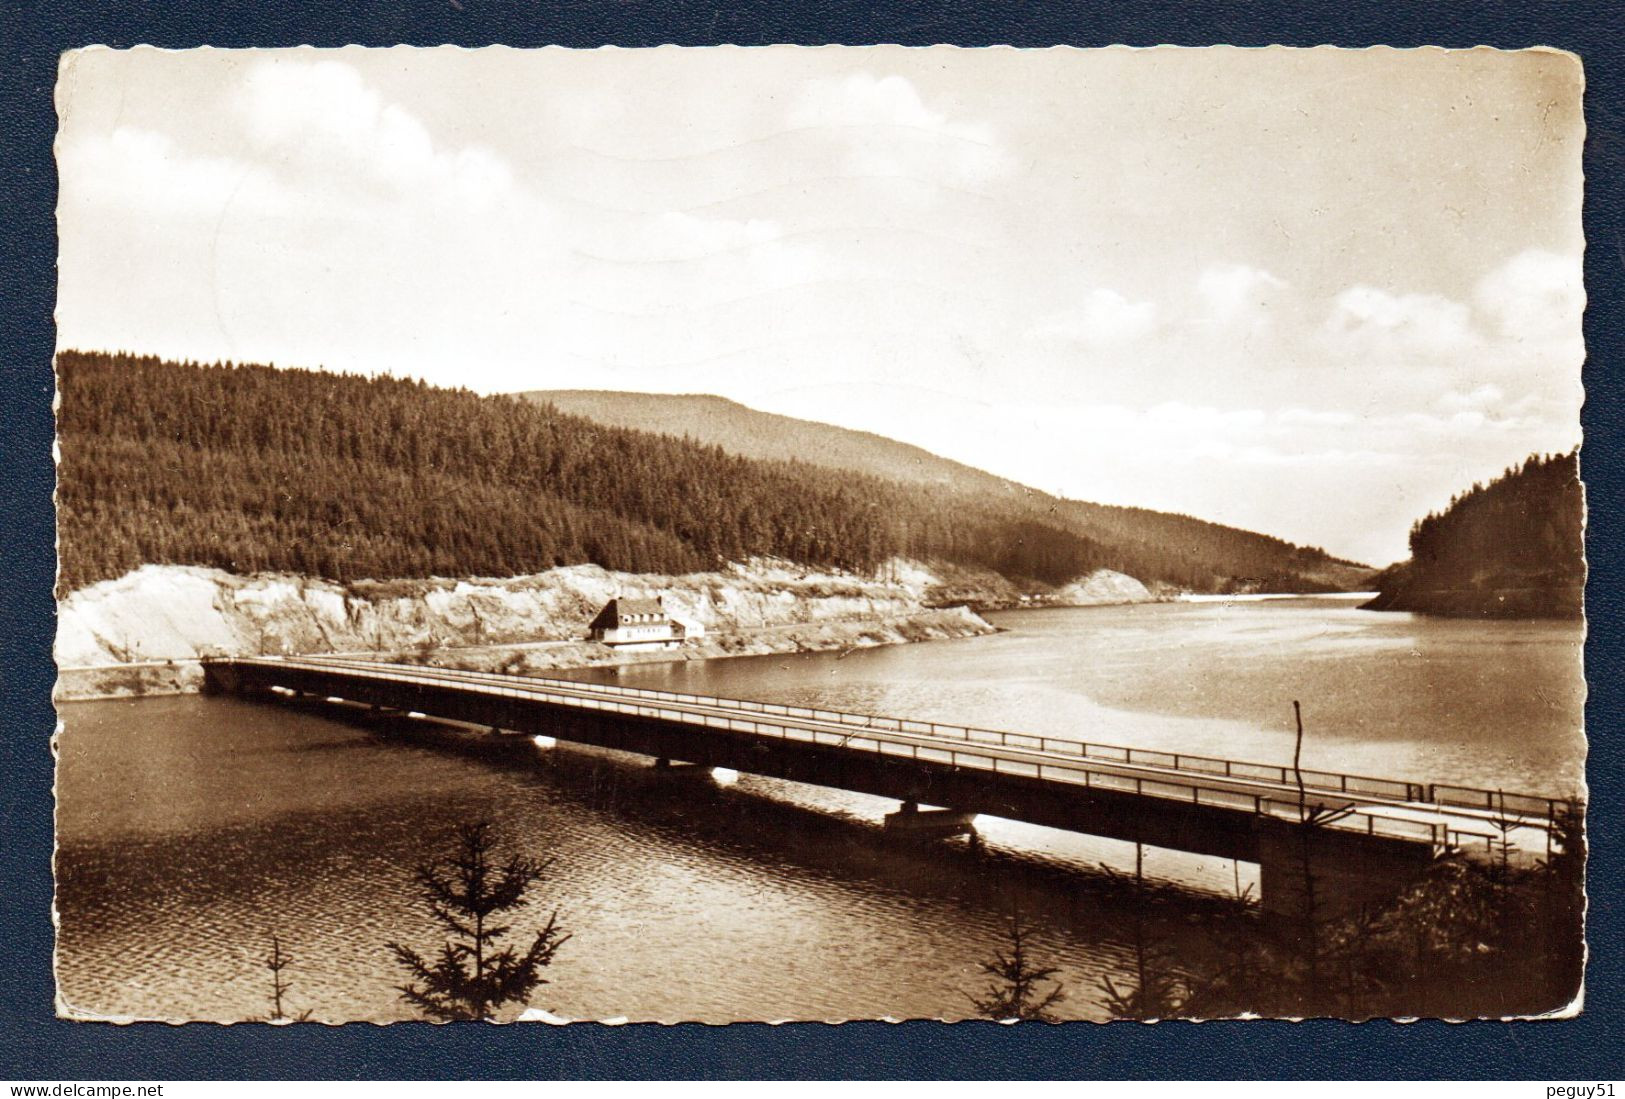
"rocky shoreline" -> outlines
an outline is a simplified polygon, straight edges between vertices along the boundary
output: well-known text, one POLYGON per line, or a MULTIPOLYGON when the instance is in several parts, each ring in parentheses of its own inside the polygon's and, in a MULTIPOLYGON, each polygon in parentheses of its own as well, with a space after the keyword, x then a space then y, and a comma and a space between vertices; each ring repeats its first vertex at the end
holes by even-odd
POLYGON ((875 577, 816 571, 772 559, 728 566, 715 572, 675 576, 616 573, 591 565, 563 567, 532 576, 492 579, 366 581, 348 584, 281 574, 242 576, 194 566, 145 566, 122 577, 73 592, 60 602, 55 653, 59 670, 58 701, 194 692, 202 683, 201 661, 214 657, 328 653, 523 674, 605 665, 835 650, 996 633, 978 611, 1021 606, 1088 606, 1151 601, 1161 597, 1130 576, 1104 569, 1056 589, 1025 592, 1000 575, 899 560, 890 563, 875 577), (610 597, 657 597, 673 618, 700 626, 680 650, 631 653, 584 640, 589 621, 610 597))
MULTIPOLYGON (((681 650, 630 652, 587 641, 477 646, 364 654, 374 659, 460 669, 534 675, 579 668, 825 651, 843 651, 885 645, 984 636, 998 631, 969 608, 958 607, 871 619, 794 624, 712 635, 689 642, 681 650)), ((61 668, 53 698, 59 702, 116 699, 198 692, 203 682, 202 660, 184 659, 61 668)))
POLYGON ((535 672, 626 663, 844 649, 991 633, 994 628, 965 606, 931 606, 942 578, 918 566, 898 567, 884 580, 804 570, 778 562, 756 562, 713 573, 674 577, 612 573, 591 565, 502 580, 437 580, 370 582, 348 585, 281 575, 241 576, 195 567, 151 566, 71 594, 60 603, 56 649, 59 700, 191 692, 202 684, 201 661, 212 657, 338 653, 392 660, 535 672), (588 622, 608 598, 659 596, 673 616, 704 628, 679 650, 630 653, 583 640, 588 622))
POLYGON ((434 654, 421 662, 433 666, 521 675, 536 675, 571 669, 812 652, 845 651, 887 645, 983 636, 999 631, 966 606, 865 620, 831 621, 710 635, 687 642, 679 651, 621 652, 597 643, 584 641, 555 645, 500 646, 454 650, 434 654))

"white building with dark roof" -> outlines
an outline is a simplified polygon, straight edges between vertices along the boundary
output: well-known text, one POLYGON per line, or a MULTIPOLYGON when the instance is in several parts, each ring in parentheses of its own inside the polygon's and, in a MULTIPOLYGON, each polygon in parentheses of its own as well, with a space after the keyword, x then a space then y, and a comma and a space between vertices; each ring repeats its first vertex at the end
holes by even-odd
POLYGON ((615 598, 606 603, 589 626, 589 639, 620 648, 632 650, 651 649, 673 649, 679 647, 689 634, 686 624, 673 618, 666 612, 661 598, 647 599, 615 598))

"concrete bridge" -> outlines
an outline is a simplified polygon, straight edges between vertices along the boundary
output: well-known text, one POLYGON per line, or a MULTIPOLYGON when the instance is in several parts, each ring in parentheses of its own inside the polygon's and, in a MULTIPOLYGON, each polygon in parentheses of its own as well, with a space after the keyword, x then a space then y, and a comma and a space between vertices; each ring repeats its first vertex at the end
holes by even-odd
POLYGON ((832 710, 543 678, 460 671, 331 657, 223 659, 205 665, 206 691, 267 697, 313 696, 647 755, 663 764, 678 761, 878 795, 904 803, 887 825, 929 833, 961 831, 979 813, 1100 836, 1259 864, 1263 911, 1289 918, 1324 918, 1394 894, 1417 877, 1438 851, 1451 846, 1484 849, 1505 842, 1524 851, 1549 848, 1556 819, 1580 806, 1564 799, 1327 772, 832 710))

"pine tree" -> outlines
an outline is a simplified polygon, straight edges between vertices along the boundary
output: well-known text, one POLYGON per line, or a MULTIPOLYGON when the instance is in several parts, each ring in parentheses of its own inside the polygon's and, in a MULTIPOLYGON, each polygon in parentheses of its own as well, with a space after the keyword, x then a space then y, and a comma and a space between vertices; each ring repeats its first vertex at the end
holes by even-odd
MULTIPOLYGON (((1148 924, 1146 911, 1149 901, 1144 872, 1144 844, 1136 843, 1135 875, 1133 881, 1133 917, 1131 922, 1134 951, 1134 985, 1121 987, 1109 976, 1102 976, 1100 981, 1108 1009, 1115 1018, 1139 1020, 1170 1017, 1179 1009, 1181 1002, 1169 962, 1167 946, 1152 931, 1148 924)), ((1103 868, 1115 880, 1119 876, 1108 867, 1103 868)))
POLYGON ((558 926, 556 909, 524 953, 500 944, 512 927, 495 923, 492 919, 524 907, 526 891, 540 879, 551 861, 536 862, 514 853, 498 865, 492 823, 483 821, 461 827, 457 848, 443 863, 420 866, 414 876, 435 919, 452 934, 433 961, 394 941, 387 944, 398 962, 411 976, 411 982, 397 987, 402 997, 434 1020, 486 1020, 502 1005, 521 1001, 545 981, 540 974, 571 936, 558 926))
POLYGON ((1028 940, 1032 930, 1025 923, 1018 905, 1012 904, 1008 934, 1008 950, 978 964, 984 974, 992 979, 981 996, 968 996, 979 1014, 998 1021, 1017 1020, 1056 1022, 1060 1019, 1050 1010, 1065 999, 1064 986, 1056 981, 1046 993, 1040 987, 1059 973, 1059 968, 1036 965, 1028 954, 1028 940))
POLYGON ((265 960, 265 966, 271 975, 271 997, 272 1013, 265 1021, 275 1023, 304 1022, 310 1020, 311 1012, 307 1010, 295 1016, 290 1016, 286 1013, 285 998, 291 984, 284 975, 294 959, 282 951, 279 937, 273 933, 271 937, 271 951, 265 960))

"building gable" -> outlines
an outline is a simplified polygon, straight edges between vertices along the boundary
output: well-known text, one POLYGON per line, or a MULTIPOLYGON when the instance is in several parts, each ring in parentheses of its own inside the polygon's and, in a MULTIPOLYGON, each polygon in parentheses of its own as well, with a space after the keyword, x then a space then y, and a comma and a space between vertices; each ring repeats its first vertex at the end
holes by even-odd
POLYGON ((652 628, 665 630, 669 636, 682 636, 666 612, 661 598, 645 599, 616 597, 608 601, 589 625, 589 636, 602 639, 605 633, 632 628, 648 631, 652 628))

